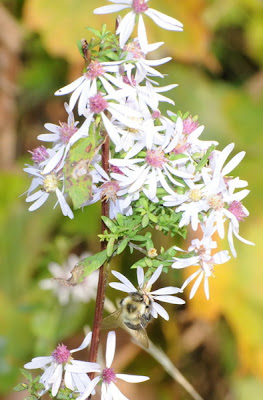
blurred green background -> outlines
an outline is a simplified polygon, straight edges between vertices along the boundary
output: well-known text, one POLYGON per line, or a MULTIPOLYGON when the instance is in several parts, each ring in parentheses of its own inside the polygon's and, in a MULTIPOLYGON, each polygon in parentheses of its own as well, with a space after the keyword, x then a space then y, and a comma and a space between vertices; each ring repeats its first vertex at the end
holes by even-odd
MULTIPOLYGON (((250 211, 250 217, 241 226, 241 235, 257 244, 256 248, 237 242, 238 258, 223 265, 215 271, 216 278, 211 280, 211 301, 207 301, 201 291, 181 310, 169 305, 170 322, 158 321, 148 329, 150 338, 164 349, 170 358, 205 400, 259 400, 263 398, 263 279, 261 238, 263 226, 262 200, 263 142, 263 1, 257 0, 150 0, 150 6, 176 18, 184 23, 184 33, 163 31, 147 19, 150 42, 165 41, 165 45, 155 54, 156 58, 172 55, 174 61, 162 67, 162 72, 168 74, 163 83, 178 83, 179 87, 169 94, 177 104, 173 110, 190 111, 192 115, 199 115, 199 121, 206 126, 203 138, 220 142, 219 149, 232 142, 236 143, 235 152, 245 150, 247 154, 243 162, 235 169, 235 174, 248 181, 251 192, 244 204, 250 211)), ((77 212, 74 221, 63 218, 59 210, 53 210, 52 202, 33 213, 28 212, 22 193, 28 189, 30 181, 22 170, 24 162, 30 162, 28 151, 38 146, 37 135, 44 132, 43 123, 65 121, 63 103, 68 99, 53 96, 54 91, 79 76, 83 66, 76 44, 77 40, 90 37, 86 25, 98 28, 105 22, 114 28, 114 15, 94 16, 91 10, 107 3, 103 0, 2 0, 0 4, 0 83, 0 166, 0 221, 1 225, 0 256, 0 399, 16 400, 25 398, 24 393, 12 393, 12 387, 22 379, 19 369, 34 356, 49 355, 58 342, 68 344, 70 348, 77 347, 83 336, 83 324, 91 325, 94 304, 72 303, 62 307, 51 291, 39 289, 39 281, 52 276, 46 266, 52 261, 63 264, 71 252, 79 254, 86 250, 93 252, 99 251, 100 207, 95 205, 86 210, 77 212)), ((191 397, 162 370, 159 364, 134 346, 120 332, 121 347, 116 359, 117 367, 129 373, 145 374, 151 377, 150 383, 125 388, 124 392, 130 399, 159 400, 187 400, 191 397)), ((128 269, 131 257, 126 254, 114 261, 114 267, 124 271, 133 281, 134 275, 128 269)), ((171 270, 161 283, 180 286, 184 277, 171 270)), ((157 237, 160 245, 168 246, 175 242, 170 239, 157 237)), ((117 295, 109 289, 107 296, 113 301, 117 295)))

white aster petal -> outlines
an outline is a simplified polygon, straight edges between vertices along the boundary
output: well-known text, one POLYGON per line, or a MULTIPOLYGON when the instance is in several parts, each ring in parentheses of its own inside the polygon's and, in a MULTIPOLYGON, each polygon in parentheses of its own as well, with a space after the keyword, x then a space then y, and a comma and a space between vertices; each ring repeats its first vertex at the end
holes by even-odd
POLYGON ((160 265, 155 271, 147 283, 147 285, 146 290, 151 287, 154 282, 158 279, 162 272, 163 265, 160 265))
POLYGON ((142 267, 138 267, 137 270, 137 280, 139 287, 142 287, 144 283, 144 271, 142 267))
POLYGON ((158 314, 166 320, 169 320, 169 316, 166 310, 159 304, 155 302, 153 302, 152 305, 152 307, 156 312, 158 314))
POLYGON ((110 368, 113 361, 115 352, 116 344, 116 335, 114 331, 110 331, 108 334, 107 338, 106 349, 106 367, 109 368, 110 368))
POLYGON ((136 375, 122 374, 116 374, 116 377, 127 382, 134 383, 143 382, 150 379, 149 377, 145 376, 136 375))
POLYGON ((137 290, 131 282, 122 274, 116 271, 112 270, 112 274, 116 277, 125 285, 132 291, 130 292, 136 292, 137 290))

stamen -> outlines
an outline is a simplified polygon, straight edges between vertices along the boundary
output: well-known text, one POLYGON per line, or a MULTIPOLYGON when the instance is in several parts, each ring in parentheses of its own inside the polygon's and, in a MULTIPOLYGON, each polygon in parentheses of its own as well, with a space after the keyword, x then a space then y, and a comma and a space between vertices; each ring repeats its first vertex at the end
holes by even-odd
POLYGON ((145 0, 133 0, 132 7, 135 13, 140 14, 138 13, 142 13, 148 10, 148 6, 145 0))
POLYGON ((90 98, 89 100, 90 108, 91 112, 98 114, 103 111, 108 107, 108 103, 107 102, 103 97, 101 93, 97 93, 97 94, 90 98))
POLYGON ((224 203, 222 199, 221 195, 213 195, 208 198, 208 203, 211 208, 215 210, 220 210, 224 207, 224 203))
POLYGON ((145 160, 148 164, 154 167, 158 167, 161 168, 166 161, 165 155, 163 151, 164 150, 159 149, 157 150, 148 150, 147 153, 145 160))
POLYGON ((131 53, 130 55, 131 55, 133 59, 138 59, 142 58, 145 59, 145 55, 141 48, 141 47, 138 41, 134 41, 124 46, 124 52, 131 53))
POLYGON ((200 200, 201 200, 202 196, 202 194, 200 190, 196 188, 195 189, 191 189, 189 195, 189 199, 196 202, 200 200))
POLYGON ((49 155, 46 148, 43 145, 36 148, 31 151, 28 152, 32 154, 32 160, 33 160, 35 164, 39 164, 44 161, 48 159, 49 157, 49 155))
POLYGON ((78 131, 78 128, 72 125, 68 125, 67 123, 62 123, 60 122, 61 127, 60 128, 60 137, 61 141, 65 144, 67 144, 72 136, 78 131))
POLYGON ((55 192, 55 191, 58 187, 58 181, 59 183, 57 176, 54 174, 49 174, 48 176, 47 174, 43 180, 42 187, 43 185, 43 190, 48 193, 55 192))
POLYGON ((239 222, 242 221, 244 221, 244 217, 245 219, 248 215, 245 212, 243 208, 243 207, 242 203, 237 201, 233 201, 230 205, 228 209, 228 211, 229 211, 234 214, 239 222))
POLYGON ((115 181, 111 181, 104 183, 101 187, 101 194, 100 194, 102 201, 107 201, 112 200, 115 202, 117 198, 117 193, 120 189, 119 183, 115 181))
POLYGON ((95 79, 99 76, 102 76, 105 72, 104 68, 103 67, 97 60, 92 60, 89 65, 88 64, 86 76, 91 79, 95 79))
POLYGON ((58 345, 56 349, 52 352, 52 355, 54 359, 57 363, 62 364, 66 363, 69 361, 71 354, 70 352, 64 344, 60 345, 58 345))
POLYGON ((105 368, 104 370, 103 368, 102 375, 102 380, 107 383, 110 384, 112 382, 116 382, 116 376, 113 369, 111 368, 105 368))
POLYGON ((183 133, 187 135, 188 135, 198 128, 199 124, 195 121, 192 120, 192 117, 189 117, 184 120, 183 121, 183 133))

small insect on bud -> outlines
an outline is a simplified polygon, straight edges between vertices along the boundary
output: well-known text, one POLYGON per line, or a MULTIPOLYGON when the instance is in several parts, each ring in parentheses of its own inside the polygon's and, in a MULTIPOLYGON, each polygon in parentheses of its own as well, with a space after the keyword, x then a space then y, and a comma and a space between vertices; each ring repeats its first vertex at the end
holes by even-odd
POLYGON ((88 43, 86 39, 81 39, 82 50, 84 59, 88 61, 89 62, 90 62, 91 56, 90 52, 88 48, 89 43, 88 43))
POLYGON ((150 250, 149 248, 147 255, 148 253, 148 257, 153 258, 155 258, 158 254, 156 249, 155 248, 151 248, 150 250))

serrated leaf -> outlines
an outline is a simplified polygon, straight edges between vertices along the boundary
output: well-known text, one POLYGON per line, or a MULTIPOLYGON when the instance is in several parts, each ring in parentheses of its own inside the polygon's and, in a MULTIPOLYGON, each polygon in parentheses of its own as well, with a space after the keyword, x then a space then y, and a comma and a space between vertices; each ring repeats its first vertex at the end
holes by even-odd
POLYGON ((153 214, 149 213, 148 215, 150 220, 155 223, 157 223, 158 222, 158 218, 153 214))

